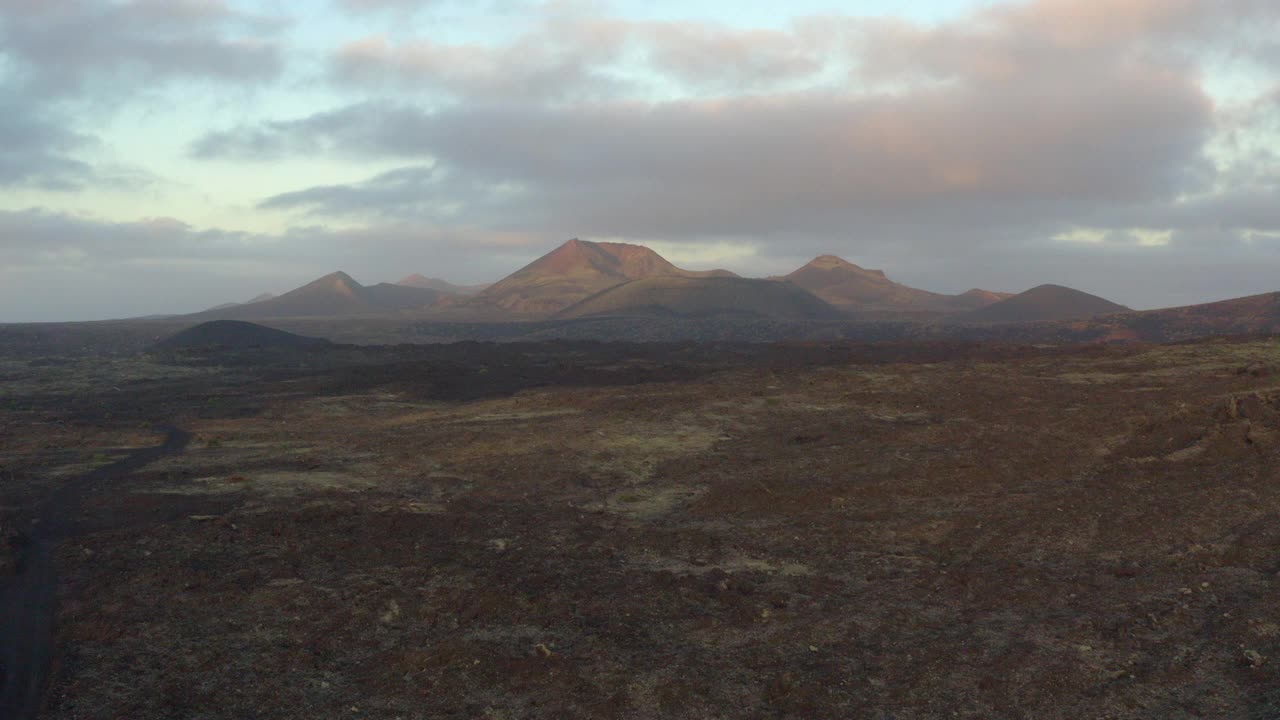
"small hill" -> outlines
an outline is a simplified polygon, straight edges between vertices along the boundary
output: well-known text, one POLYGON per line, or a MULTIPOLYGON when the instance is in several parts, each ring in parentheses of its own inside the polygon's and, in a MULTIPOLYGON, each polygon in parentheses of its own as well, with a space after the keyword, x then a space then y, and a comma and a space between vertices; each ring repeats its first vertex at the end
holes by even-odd
POLYGON ((616 316, 654 316, 691 318, 730 315, 789 320, 814 320, 837 319, 844 317, 838 310, 806 291, 793 285, 766 280, 722 277, 657 277, 631 281, 605 290, 559 312, 555 318, 570 318, 616 316))
POLYGON ((890 280, 883 271, 863 268, 833 255, 822 255, 797 270, 780 278, 811 292, 833 306, 854 313, 930 312, 945 313, 970 311, 1009 296, 976 289, 957 296, 935 293, 910 287, 890 280))
POLYGON ((1130 308, 1084 292, 1063 286, 1045 284, 967 314, 960 319, 965 322, 980 323, 1026 322, 1069 320, 1083 319, 1103 315, 1132 312, 1130 308))
POLYGON ((442 295, 441 291, 411 287, 388 283, 380 283, 375 285, 369 286, 363 288, 365 299, 381 310, 388 310, 395 311, 421 309, 434 305, 442 295))
POLYGON ((1073 324, 1089 339, 1136 340, 1151 342, 1174 342, 1214 336, 1249 335, 1280 335, 1280 291, 1263 294, 1195 305, 1104 316, 1073 324))
POLYGON ((276 297, 270 292, 260 294, 243 303, 237 302, 231 302, 223 303, 209 308, 206 312, 218 311, 264 301, 276 297))
POLYGON ((345 272, 335 272, 279 296, 199 313, 196 317, 249 320, 268 318, 372 315, 428 308, 436 304, 442 294, 437 291, 383 283, 367 287, 361 285, 345 272))
POLYGON ((413 274, 396 281, 396 285, 432 290, 447 294, 467 296, 476 294, 486 289, 489 285, 473 285, 467 286, 454 284, 438 278, 426 277, 420 274, 413 274))
POLYGON ((488 288, 475 298, 475 305, 496 308, 515 313, 532 314, 549 314, 557 312, 606 289, 634 280, 659 277, 684 277, 688 278, 734 276, 727 271, 694 272, 680 269, 647 247, 622 243, 599 243, 573 239, 488 288))
POLYGON ((330 344, 327 340, 302 336, 252 323, 234 320, 213 320, 181 331, 156 343, 152 349, 156 351, 206 350, 244 350, 259 349, 282 350, 299 350, 326 346, 330 344))
POLYGON ((951 303, 955 308, 963 310, 976 310, 1013 297, 1015 293, 998 292, 975 288, 955 296, 951 296, 951 303))

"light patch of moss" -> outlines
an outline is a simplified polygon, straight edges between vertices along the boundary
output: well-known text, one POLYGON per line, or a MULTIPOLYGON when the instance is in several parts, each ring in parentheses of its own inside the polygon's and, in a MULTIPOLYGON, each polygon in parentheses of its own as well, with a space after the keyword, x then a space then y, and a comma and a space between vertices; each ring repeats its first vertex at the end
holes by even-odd
POLYGON ((592 508, 637 519, 653 519, 670 513, 694 500, 705 492, 705 488, 677 485, 673 486, 632 488, 614 494, 603 502, 588 506, 592 508))
POLYGON ((664 461, 705 452, 726 436, 716 425, 695 424, 687 420, 683 422, 661 423, 628 423, 605 427, 583 436, 577 443, 586 458, 583 467, 588 473, 620 476, 634 483, 640 483, 652 478, 658 466, 664 461))

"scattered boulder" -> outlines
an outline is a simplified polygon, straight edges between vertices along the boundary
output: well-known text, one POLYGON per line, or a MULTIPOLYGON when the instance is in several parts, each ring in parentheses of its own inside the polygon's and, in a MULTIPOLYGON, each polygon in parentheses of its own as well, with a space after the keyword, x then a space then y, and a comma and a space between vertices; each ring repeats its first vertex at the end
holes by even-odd
POLYGON ((1259 668, 1267 663, 1268 658, 1255 650, 1250 649, 1246 649, 1242 651, 1241 660, 1241 664, 1253 668, 1259 668))
POLYGON ((1268 425, 1280 425, 1280 393, 1267 393, 1256 392, 1230 396, 1219 413, 1226 420, 1234 421, 1239 420, 1245 420, 1268 425))
POLYGON ((1270 376, 1272 373, 1272 368, 1259 361, 1252 361, 1237 370, 1237 375, 1246 375, 1258 378, 1270 376))

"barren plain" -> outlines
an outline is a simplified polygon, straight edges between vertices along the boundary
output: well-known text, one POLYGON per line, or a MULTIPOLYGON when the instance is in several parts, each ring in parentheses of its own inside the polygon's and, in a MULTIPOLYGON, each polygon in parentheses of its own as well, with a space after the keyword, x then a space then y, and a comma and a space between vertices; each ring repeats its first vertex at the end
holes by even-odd
POLYGON ((6 658, 33 658, 44 667, 5 668, 38 679, 42 718, 894 718, 1277 718, 1280 703, 1280 343, 1237 338, 1173 345, 1054 347, 951 344, 640 345, 577 343, 321 349, 293 354, 23 355, 0 359, 0 521, 8 538, 0 587, 12 603, 31 568, 33 536, 48 547, 57 602, 46 661, 8 646, 6 658), (165 425, 185 435, 166 447, 165 425))

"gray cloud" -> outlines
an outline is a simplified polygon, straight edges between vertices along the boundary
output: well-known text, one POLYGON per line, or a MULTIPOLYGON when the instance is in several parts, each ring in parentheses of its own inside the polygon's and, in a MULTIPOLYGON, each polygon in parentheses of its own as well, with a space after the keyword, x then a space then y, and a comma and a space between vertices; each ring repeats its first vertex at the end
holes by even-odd
POLYGON ((362 88, 391 86, 436 93, 446 98, 509 102, 517 99, 541 103, 669 93, 673 84, 685 91, 730 92, 760 92, 785 84, 815 79, 834 59, 820 36, 799 28, 793 31, 735 29, 709 23, 636 21, 552 11, 541 24, 504 46, 475 43, 451 44, 423 38, 395 42, 381 34, 346 43, 333 54, 332 74, 340 84, 362 88))
POLYGON ((769 234, 786 230, 832 231, 872 221, 933 219, 933 224, 1067 219, 1089 208, 1147 201, 1199 188, 1209 171, 1200 153, 1212 125, 1208 101, 1193 83, 1163 82, 1136 71, 1045 92, 1004 87, 941 89, 905 97, 844 98, 806 92, 772 97, 642 104, 622 101, 566 107, 465 105, 430 112, 406 106, 362 104, 302 119, 207 136, 194 149, 201 156, 272 154, 306 146, 387 158, 427 157, 479 188, 504 186, 510 217, 544 226, 553 222, 588 234, 654 236, 769 234))
POLYGON ((396 86, 471 98, 521 98, 544 101, 586 94, 608 93, 625 84, 620 78, 611 75, 605 65, 619 57, 622 51, 621 38, 600 38, 588 45, 562 42, 556 37, 539 34, 522 38, 512 45, 495 49, 477 45, 447 45, 424 39, 394 46, 385 36, 372 36, 346 44, 336 54, 333 65, 334 78, 344 84, 363 88, 396 86))
MULTIPOLYGON (((329 58, 327 89, 340 95, 332 109, 207 133, 189 146, 192 158, 243 163, 318 156, 376 162, 398 169, 340 184, 298 188, 262 199, 258 208, 304 223, 366 224, 362 231, 307 227, 272 236, 196 230, 173 223, 109 224, 39 213, 22 216, 22 231, 44 240, 0 249, 15 267, 115 268, 135 279, 143 267, 175 269, 185 262, 216 269, 250 259, 277 279, 246 290, 279 290, 340 266, 371 280, 393 277, 406 267, 463 281, 494 279, 569 236, 661 241, 682 248, 751 248, 735 270, 780 272, 818 252, 836 252, 929 289, 957 291, 976 285, 1016 291, 1049 280, 1077 286, 1138 306, 1207 300, 1270 288, 1280 242, 1280 163, 1273 146, 1280 124, 1280 94, 1224 99, 1207 91, 1210 63, 1234 63, 1263 78, 1274 65, 1280 6, 1269 0, 1117 0, 1108 4, 1034 0, 987 5, 965 17, 935 24, 829 16, 799 20, 788 29, 753 31, 695 22, 651 22, 608 17, 571 2, 540 5, 528 32, 498 46, 416 37, 407 22, 389 34, 340 44, 329 58)), ((127 74, 125 87, 178 78, 270 80, 282 64, 271 20, 248 16, 221 2, 66 0, 38 5, 0 0, 0 49, 28 96, 53 104, 0 119, 0 129, 30 142, 0 152, 0 181, 72 186, 99 170, 75 164, 90 138, 51 110, 127 74), (89 17, 107 28, 83 47, 69 47, 89 17), (31 38, 67 49, 65 59, 31 38)), ((427 3, 404 0, 335 0, 352 12, 390 11, 388 22, 412 15, 427 3)))
MULTIPOLYGON (((364 283, 392 280, 414 270, 468 282, 492 281, 516 269, 565 238, 537 233, 509 233, 459 225, 434 226, 420 222, 391 222, 341 230, 311 225, 272 235, 212 229, 199 230, 169 217, 117 223, 39 210, 0 213, 0 317, 0 322, 105 318, 160 313, 190 312, 231 300, 242 300, 264 291, 283 292, 336 269, 345 269, 364 283)), ((858 262, 883 268, 895 279, 932 290, 958 292, 973 286, 1016 291, 1047 281, 1067 284, 1141 308, 1209 301, 1274 289, 1274 268, 1280 261, 1280 234, 1254 242, 1233 231, 1181 232, 1167 247, 1142 247, 1130 241, 1106 246, 1047 242, 1046 238, 1010 232, 988 234, 959 230, 957 241, 932 253, 918 253, 910 241, 877 247, 820 237, 795 236, 791 242, 760 245, 765 254, 719 264, 744 273, 762 275, 788 271, 818 252, 839 252, 858 262)))
POLYGON ((337 0, 338 6, 354 12, 373 12, 389 10, 417 10, 436 4, 438 0, 337 0))
POLYGON ((313 214, 336 216, 370 214, 384 214, 422 216, 428 213, 443 213, 451 198, 444 197, 437 172, 431 167, 416 166, 397 169, 380 174, 364 182, 351 185, 320 186, 300 191, 286 193, 267 198, 258 205, 264 209, 303 209, 313 214))
MULTIPOLYGON (((55 190, 66 190, 78 188, 93 175, 92 167, 74 158, 74 153, 92 142, 92 138, 72 131, 40 115, 36 109, 16 102, 0 100, 0 137, 5 138, 0 148, 0 187, 26 185, 55 190)), ((6 90, 0 85, 0 94, 6 90)))
POLYGON ((379 101, 369 101, 317 113, 302 119, 270 122, 263 124, 207 133, 191 143, 190 154, 199 159, 227 159, 243 161, 261 161, 302 154, 328 153, 361 156, 422 156, 425 146, 412 134, 422 121, 422 112, 411 106, 379 101))
POLYGON ((0 1, 0 53, 12 65, 12 74, 31 97, 106 94, 117 97, 155 81, 175 77, 203 77, 240 82, 277 77, 283 66, 282 50, 270 37, 281 27, 281 21, 234 11, 224 0, 129 0, 121 3, 104 0, 64 0, 35 3, 18 0, 0 1), (111 80, 110 87, 90 87, 92 81, 111 80))
MULTIPOLYGON (((1280 17, 1275 4, 1233 0, 1225 13, 1201 3, 1128 0, 1099 9, 1061 0, 991 6, 967 18, 937 25, 832 17, 801 20, 789 31, 747 32, 694 23, 629 22, 585 14, 569 23, 541 26, 508 47, 442 46, 426 41, 369 41, 338 52, 338 71, 393 77, 397 83, 441 93, 449 102, 421 105, 372 100, 305 117, 209 134, 192 148, 198 157, 269 157, 304 151, 412 161, 435 168, 431 187, 388 186, 385 177, 334 187, 307 188, 266 200, 265 208, 299 207, 320 215, 431 217, 435 210, 424 198, 445 192, 459 221, 552 234, 660 239, 673 242, 735 242, 826 249, 845 242, 889 255, 899 246, 935 254, 950 247, 1008 252, 996 237, 1032 238, 1039 247, 1054 247, 1054 237, 1078 228, 1115 230, 1113 240, 1133 230, 1261 232, 1275 226, 1269 197, 1275 163, 1264 148, 1241 148, 1229 166, 1213 161, 1206 149, 1222 132, 1228 117, 1205 90, 1197 53, 1230 51, 1261 63, 1240 38, 1263 38, 1280 17), (748 87, 754 92, 654 98, 652 86, 600 83, 617 59, 639 49, 649 74, 682 89, 748 87), (497 79, 553 66, 518 52, 540 40, 555 49, 547 57, 571 58, 548 91, 503 94, 497 79), (1245 178, 1245 155, 1256 167, 1245 178)), ((1271 105, 1259 98, 1242 132, 1254 138, 1271 105)))
POLYGON ((332 228, 321 225, 300 226, 279 234, 250 233, 220 229, 198 229, 174 218, 152 218, 131 222, 116 222, 31 208, 23 211, 0 211, 0 322, 82 320, 197 311, 220 303, 249 298, 264 291, 283 292, 340 268, 366 283, 395 280, 411 272, 448 276, 464 283, 496 279, 522 263, 526 257, 553 242, 553 238, 524 233, 506 233, 477 228, 387 222, 356 228, 332 228))
POLYGON ((538 0, 334 0, 333 4, 338 8, 356 16, 360 16, 383 13, 391 15, 396 20, 411 18, 422 11, 455 8, 480 9, 488 15, 492 15, 525 10, 527 6, 546 5, 538 0))
POLYGON ((5 146, 0 149, 0 186, 31 186, 47 190, 76 191, 92 184, 131 188, 154 180, 140 169, 97 167, 84 160, 84 153, 102 142, 94 133, 109 119, 112 110, 141 92, 150 92, 163 80, 206 78, 219 81, 256 82, 278 76, 284 63, 281 48, 268 39, 281 28, 281 21, 235 11, 222 0, 62 0, 48 2, 0 0, 0 131, 5 146))
POLYGON ((3 99, 8 88, 0 82, 0 135, 5 141, 0 147, 0 187, 27 187, 50 191, 73 192, 89 186, 108 187, 121 190, 140 189, 156 184, 157 178, 141 168, 117 165, 92 165, 77 158, 78 154, 101 144, 96 136, 78 132, 65 125, 63 119, 38 104, 29 104, 3 99))

